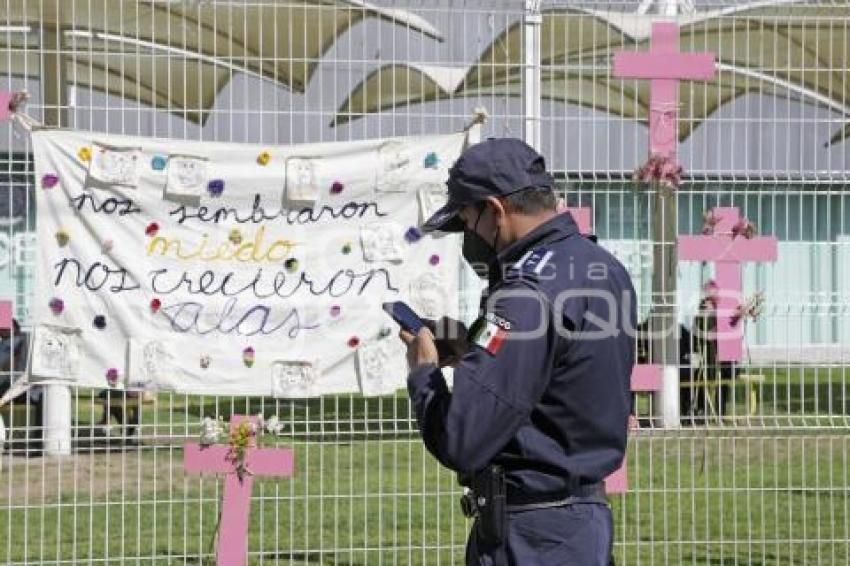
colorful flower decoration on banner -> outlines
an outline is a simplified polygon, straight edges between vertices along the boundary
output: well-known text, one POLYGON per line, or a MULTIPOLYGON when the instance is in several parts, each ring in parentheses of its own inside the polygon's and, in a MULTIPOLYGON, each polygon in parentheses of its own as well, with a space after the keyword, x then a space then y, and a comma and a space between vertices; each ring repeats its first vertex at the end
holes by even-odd
POLYGON ((425 168, 437 168, 439 161, 439 157, 435 152, 431 152, 426 155, 423 164, 425 168))
POLYGON ((337 180, 332 183, 330 190, 331 194, 337 194, 341 193, 344 189, 344 185, 341 181, 337 180))
POLYGON ((160 299, 158 298, 153 298, 150 302, 150 309, 152 313, 157 313, 160 309, 162 304, 160 299))
POLYGON ((756 228, 754 224, 746 218, 742 218, 731 228, 732 237, 742 237, 746 239, 751 239, 755 236, 756 228))
POLYGON ((429 264, 433 266, 437 266, 440 262, 440 256, 437 254, 432 254, 429 258, 429 264))
POLYGON ((352 244, 349 242, 347 242, 343 245, 341 250, 343 254, 347 255, 351 253, 353 248, 352 244))
POLYGON ((106 379, 110 386, 116 386, 119 376, 119 372, 117 368, 112 367, 107 370, 105 374, 106 379))
POLYGON ((224 181, 221 179, 213 179, 208 182, 207 190, 210 195, 214 197, 219 197, 223 193, 225 185, 224 181))
POLYGON ((633 177, 634 181, 657 184, 662 194, 670 195, 681 184, 682 168, 676 161, 674 157, 652 153, 646 163, 640 167, 634 172, 633 177))
POLYGON ((64 310, 65 305, 63 300, 57 297, 53 297, 49 302, 48 305, 51 311, 55 315, 60 315, 64 310))
POLYGON ((351 336, 347 341, 347 345, 351 348, 355 348, 359 346, 360 342, 360 341, 359 337, 355 336, 351 336))
POLYGON ((58 184, 59 178, 56 174, 49 173, 42 176, 42 184, 43 188, 48 189, 54 188, 58 184))
POLYGON ((108 253, 113 249, 114 245, 114 241, 111 239, 105 239, 101 244, 101 249, 102 253, 108 253))
POLYGON ((266 151, 262 151, 257 157, 257 162, 261 165, 265 166, 266 165, 270 162, 271 158, 271 156, 270 152, 266 151))
POLYGON ((764 292, 757 292, 737 307, 735 312, 730 318, 730 324, 735 327, 743 320, 750 319, 754 322, 758 320, 763 311, 764 299, 764 292))
POLYGON ((407 230, 404 235, 405 240, 410 243, 414 243, 421 239, 423 234, 419 228, 414 226, 410 226, 407 230))
POLYGON ((158 171, 163 171, 166 167, 167 161, 165 157, 157 155, 152 158, 151 162, 151 166, 153 170, 158 171))
POLYGON ((244 348, 242 354, 243 362, 246 367, 250 368, 254 365, 255 359, 255 351, 253 347, 247 346, 249 347, 244 348))
POLYGON ((208 369, 211 363, 211 357, 208 355, 202 355, 200 358, 200 367, 203 369, 208 369))
POLYGON ((105 328, 107 323, 106 322, 106 317, 103 315, 96 315, 93 320, 93 326, 97 329, 101 330, 105 328))
POLYGON ((706 236, 714 234, 716 227, 719 223, 721 221, 721 217, 712 210, 706 211, 703 215, 703 225, 701 230, 701 234, 706 236))
POLYGON ((79 159, 84 162, 89 162, 92 157, 92 152, 91 148, 87 146, 84 146, 79 149, 77 154, 79 159))
POLYGON ((295 258, 289 258, 284 262, 284 266, 287 271, 292 272, 297 270, 299 266, 299 261, 295 258))
POLYGON ((65 229, 61 229, 56 232, 55 236, 57 243, 61 248, 67 245, 70 239, 70 235, 65 229))
POLYGON ((234 227, 229 233, 228 240, 235 245, 241 244, 243 240, 243 236, 240 230, 234 227))
POLYGON ((156 222, 152 222, 146 227, 145 232, 146 235, 151 237, 156 236, 159 230, 159 226, 156 222))

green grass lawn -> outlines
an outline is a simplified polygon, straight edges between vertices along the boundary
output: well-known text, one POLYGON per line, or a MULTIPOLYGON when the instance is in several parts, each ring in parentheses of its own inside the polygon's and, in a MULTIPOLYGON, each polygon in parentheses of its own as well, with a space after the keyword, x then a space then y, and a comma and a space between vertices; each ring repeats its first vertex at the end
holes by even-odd
MULTIPOLYGON (((182 472, 182 443, 197 437, 200 417, 244 413, 275 414, 288 425, 281 437, 262 437, 263 444, 293 447, 296 454, 296 473, 293 479, 256 481, 253 494, 249 545, 253 564, 460 564, 468 526, 457 506, 458 487, 452 474, 444 470, 426 453, 412 428, 408 402, 403 395, 366 399, 355 395, 292 401, 204 398, 162 394, 142 412, 141 444, 127 444, 119 438, 104 438, 94 424, 102 411, 86 391, 75 396, 75 454, 63 461, 5 453, 0 474, 0 563, 212 564, 212 549, 223 481, 215 477, 188 476, 182 472)), ((847 564, 850 559, 850 507, 847 427, 819 423, 818 417, 845 418, 844 371, 809 370, 776 370, 762 386, 762 413, 775 412, 794 426, 764 421, 687 428, 674 432, 643 428, 632 436, 628 457, 630 491, 611 498, 616 527, 618 564, 847 564), (826 404, 807 397, 825 391, 826 404)))

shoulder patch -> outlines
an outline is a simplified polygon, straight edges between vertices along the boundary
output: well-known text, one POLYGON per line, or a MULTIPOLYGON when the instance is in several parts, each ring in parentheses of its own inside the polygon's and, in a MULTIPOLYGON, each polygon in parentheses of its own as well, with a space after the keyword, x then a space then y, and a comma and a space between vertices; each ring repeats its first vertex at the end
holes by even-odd
POLYGON ((540 275, 555 253, 551 250, 544 247, 540 247, 527 251, 512 267, 515 269, 527 274, 540 275))
POLYGON ((475 332, 472 337, 472 342, 490 353, 494 355, 500 350, 504 342, 507 338, 511 328, 511 322, 492 313, 489 313, 480 319, 475 332))

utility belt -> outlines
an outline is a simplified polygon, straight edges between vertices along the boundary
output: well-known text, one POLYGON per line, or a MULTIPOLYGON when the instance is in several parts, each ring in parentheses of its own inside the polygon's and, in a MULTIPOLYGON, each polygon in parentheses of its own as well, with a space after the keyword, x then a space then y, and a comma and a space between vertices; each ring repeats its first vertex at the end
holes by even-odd
POLYGON ((519 493, 507 493, 504 470, 499 465, 492 465, 472 477, 471 487, 466 487, 460 501, 463 514, 469 518, 475 518, 478 537, 482 544, 501 545, 505 540, 507 532, 507 514, 511 513, 544 509, 582 503, 596 503, 607 504, 603 482, 582 485, 564 492, 535 495, 519 493))

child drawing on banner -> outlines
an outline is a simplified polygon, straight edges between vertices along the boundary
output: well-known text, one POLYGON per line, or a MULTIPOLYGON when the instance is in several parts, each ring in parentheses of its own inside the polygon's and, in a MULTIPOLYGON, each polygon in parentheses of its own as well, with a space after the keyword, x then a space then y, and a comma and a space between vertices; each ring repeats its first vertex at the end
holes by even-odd
POLYGON ((405 352, 399 341, 384 338, 377 341, 368 343, 359 348, 357 353, 359 374, 361 383, 361 392, 365 395, 378 395, 393 392, 397 387, 392 378, 405 373, 403 361, 405 352))
POLYGON ((41 327, 37 329, 33 357, 33 365, 31 373, 36 377, 51 379, 76 379, 79 359, 78 341, 79 337, 76 333, 64 331, 47 327, 41 327))
POLYGON ((412 307, 424 317, 434 319, 439 317, 444 311, 443 301, 447 293, 444 282, 441 277, 434 273, 426 273, 413 280, 410 284, 410 295, 412 307))
POLYGON ((317 175, 317 160, 309 158, 296 158, 287 159, 286 170, 286 183, 285 198, 288 203, 313 203, 317 200, 319 193, 319 189, 317 175))
POLYGON ((408 148, 402 143, 391 141, 381 146, 378 152, 378 176, 376 185, 379 192, 404 192, 411 182, 409 167, 411 160, 408 148))
POLYGON ((140 379, 133 377, 132 386, 144 388, 155 385, 159 380, 171 359, 171 355, 166 346, 162 341, 155 340, 145 344, 142 353, 142 369, 140 379))
POLYGON ((403 261, 402 230, 400 225, 394 223, 384 222, 362 227, 361 234, 364 260, 369 262, 380 261, 403 261))
POLYGON ((313 363, 305 361, 277 361, 272 363, 271 374, 273 392, 275 396, 310 396, 316 379, 316 370, 313 363))
POLYGON ((95 143, 92 157, 89 167, 89 185, 95 185, 112 186, 117 185, 129 188, 136 188, 138 181, 139 148, 125 148, 111 147, 95 143))
POLYGON ((205 158, 190 156, 173 155, 168 158, 167 169, 167 176, 165 194, 168 199, 183 202, 198 203, 205 190, 208 176, 208 164, 205 158))

